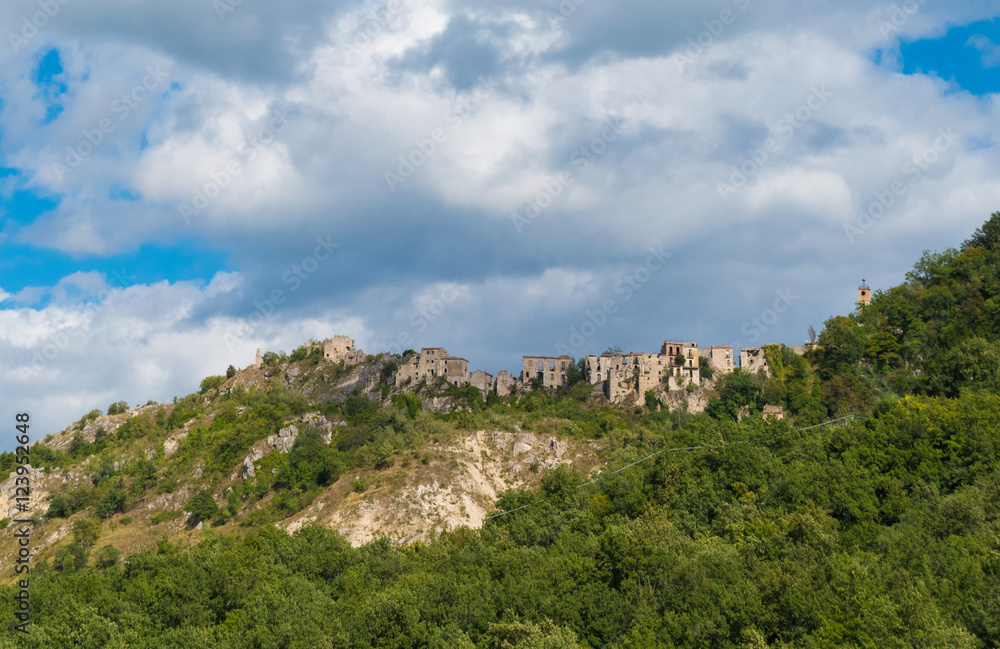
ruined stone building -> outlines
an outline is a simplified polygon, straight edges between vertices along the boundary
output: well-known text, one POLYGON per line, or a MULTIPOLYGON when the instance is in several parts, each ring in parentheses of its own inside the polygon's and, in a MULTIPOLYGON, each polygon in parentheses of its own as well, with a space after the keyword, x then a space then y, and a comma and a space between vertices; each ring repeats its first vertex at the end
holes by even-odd
POLYGON ((469 372, 469 362, 463 358, 450 356, 444 348, 422 348, 420 353, 409 355, 399 367, 396 374, 395 385, 399 387, 408 381, 413 382, 430 382, 440 375, 453 384, 460 387, 468 386, 472 377, 469 372))
POLYGON ((495 392, 501 396, 509 396, 514 390, 518 380, 507 371, 499 371, 496 377, 482 370, 470 372, 468 360, 450 355, 443 347, 424 348, 418 353, 409 355, 398 368, 395 377, 395 387, 422 382, 430 383, 438 377, 443 377, 449 382, 459 387, 473 386, 481 390, 485 399, 490 392, 495 392))
POLYGON ((771 377, 771 372, 766 360, 763 348, 758 347, 756 348, 745 348, 741 349, 740 358, 740 367, 743 371, 755 374, 762 369, 767 377, 771 377))
POLYGON ((661 346, 661 355, 667 356, 671 362, 671 369, 675 377, 682 377, 695 383, 700 383, 700 357, 697 343, 668 341, 664 341, 661 346))
POLYGON ((734 351, 732 346, 718 346, 714 345, 710 347, 699 349, 699 354, 703 362, 708 364, 716 374, 722 374, 731 372, 737 367, 736 363, 737 359, 734 356, 734 351))
POLYGON ((366 355, 362 350, 356 349, 354 340, 348 336, 340 335, 336 335, 331 338, 326 339, 319 343, 311 342, 304 345, 311 351, 315 348, 322 349, 324 359, 330 362, 337 363, 343 361, 346 366, 352 366, 360 364, 365 361, 366 355))
POLYGON ((494 376, 482 370, 477 370, 471 373, 469 381, 469 385, 479 388, 483 394, 483 398, 486 399, 488 393, 495 389, 496 382, 494 376))
MULTIPOLYGON (((740 355, 740 366, 743 370, 751 373, 755 373, 760 370, 764 371, 767 377, 771 377, 771 371, 764 354, 763 347, 755 348, 742 348, 740 355)), ((806 344, 786 347, 798 355, 804 355, 815 347, 817 343, 811 342, 804 343, 806 344)))
MULTIPOLYGON (((634 394, 638 398, 660 385, 667 391, 682 389, 689 383, 700 384, 700 356, 697 343, 666 341, 661 346, 660 353, 631 352, 627 353, 604 353, 599 356, 593 355, 586 357, 585 364, 586 379, 593 385, 600 385, 610 401, 619 402, 634 394)), ((724 356, 721 350, 718 355, 719 363, 724 363, 724 356)))
POLYGON ((545 388, 554 388, 566 385, 566 374, 573 362, 573 358, 567 354, 558 357, 536 356, 523 356, 523 364, 520 378, 523 387, 530 388, 531 380, 536 378, 541 379, 545 388))
POLYGON ((620 402, 632 394, 641 395, 661 384, 666 376, 668 381, 667 389, 677 389, 671 362, 665 355, 638 352, 622 353, 611 353, 607 352, 599 356, 587 356, 585 362, 585 376, 592 385, 600 385, 605 395, 613 402, 620 402))
POLYGON ((508 396, 513 393, 518 381, 511 373, 505 370, 498 371, 498 373, 494 381, 494 389, 499 396, 508 396))

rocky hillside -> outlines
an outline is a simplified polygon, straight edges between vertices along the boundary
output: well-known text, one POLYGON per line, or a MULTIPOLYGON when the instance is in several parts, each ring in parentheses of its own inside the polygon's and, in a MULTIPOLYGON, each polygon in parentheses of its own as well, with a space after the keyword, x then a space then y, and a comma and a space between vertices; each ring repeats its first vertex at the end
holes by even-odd
MULTIPOLYGON (((114 403, 106 415, 96 410, 32 447, 32 511, 38 525, 33 536, 35 561, 83 563, 94 558, 79 557, 80 535, 97 536, 88 543, 108 557, 125 556, 154 545, 164 537, 188 545, 210 530, 242 532, 271 524, 291 532, 312 521, 336 530, 355 546, 382 537, 406 544, 463 526, 478 528, 505 490, 536 488, 544 473, 561 464, 572 464, 587 474, 599 466, 605 445, 528 413, 517 413, 506 403, 487 408, 481 393, 441 384, 420 387, 420 394, 397 394, 392 387, 396 359, 384 354, 352 368, 313 356, 205 379, 201 391, 167 405, 154 403, 132 408, 114 403)), ((13 466, 4 466, 3 489, 9 500, 7 519, 16 517, 13 466)), ((13 564, 15 549, 10 534, 0 536, 0 571, 13 564)))

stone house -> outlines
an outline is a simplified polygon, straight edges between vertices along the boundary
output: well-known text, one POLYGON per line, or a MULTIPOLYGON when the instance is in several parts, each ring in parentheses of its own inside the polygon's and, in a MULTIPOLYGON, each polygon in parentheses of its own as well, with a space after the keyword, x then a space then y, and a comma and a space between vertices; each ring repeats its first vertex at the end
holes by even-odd
POLYGON ((471 378, 468 361, 464 358, 450 356, 444 348, 422 348, 420 353, 410 355, 399 367, 396 374, 395 385, 399 387, 408 381, 415 382, 429 382, 442 375, 449 382, 460 387, 469 386, 471 378))
POLYGON ((699 354, 703 361, 708 364, 716 374, 723 374, 731 372, 736 368, 736 359, 732 345, 724 346, 712 345, 711 347, 699 349, 699 354))
POLYGON ((366 355, 362 350, 356 349, 354 340, 348 336, 340 335, 336 335, 331 338, 326 339, 319 343, 311 342, 304 345, 311 351, 317 347, 322 349, 324 359, 330 362, 335 363, 344 362, 346 366, 352 366, 360 364, 365 361, 366 355))
POLYGON ((661 346, 661 354, 667 356, 670 360, 670 367, 675 377, 682 377, 694 383, 700 383, 700 357, 697 343, 668 341, 664 341, 661 346))
POLYGON ((536 356, 523 356, 523 364, 520 378, 523 387, 530 388, 531 380, 537 378, 541 379, 544 387, 550 389, 566 385, 566 374, 573 362, 573 358, 568 355, 562 355, 558 357, 536 356))

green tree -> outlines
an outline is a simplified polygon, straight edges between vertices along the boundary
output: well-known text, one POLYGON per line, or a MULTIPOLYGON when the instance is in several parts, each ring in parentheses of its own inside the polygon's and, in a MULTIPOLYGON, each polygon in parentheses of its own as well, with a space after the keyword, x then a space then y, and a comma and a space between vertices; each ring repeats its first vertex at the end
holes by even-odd
POLYGON ((102 518, 108 518, 117 513, 124 513, 127 507, 129 498, 122 479, 118 478, 114 485, 110 485, 106 490, 95 508, 95 513, 102 518))
POLYGON ((189 499, 187 505, 187 509, 191 514, 190 521, 193 525, 203 521, 211 520, 218 510, 218 506, 210 490, 203 489, 189 499))
POLYGON ((236 376, 237 371, 234 365, 230 364, 227 369, 226 374, 226 378, 227 380, 236 376))
POLYGON ((123 414, 127 412, 129 408, 127 401, 119 401, 114 403, 113 403, 108 407, 107 412, 108 415, 114 415, 123 414))
POLYGON ((866 342, 865 334, 853 317, 836 316, 826 321, 824 330, 819 337, 819 344, 822 350, 819 360, 820 375, 826 380, 838 374, 856 371, 858 363, 864 355, 866 347, 866 342))
POLYGON ((580 358, 580 359, 572 361, 570 363, 566 373, 566 379, 567 387, 571 387, 585 380, 586 380, 585 371, 586 373, 586 358, 580 358))
POLYGON ((219 388, 225 381, 225 377, 221 376, 210 376, 203 379, 200 384, 200 393, 203 394, 210 390, 219 388))
POLYGON ((81 432, 76 430, 71 440, 68 450, 69 454, 74 457, 78 455, 86 448, 87 444, 81 432))
POLYGON ((707 409, 710 415, 716 419, 731 420, 738 419, 740 412, 745 408, 750 412, 758 412, 763 408, 764 400, 762 387, 760 379, 738 368, 732 372, 724 376, 719 387, 719 397, 711 400, 707 409))
POLYGON ((974 247, 983 247, 992 250, 1000 241, 1000 212, 994 212, 988 220, 979 228, 975 232, 972 237, 962 244, 962 248, 966 249, 974 247))
POLYGON ((120 557, 121 553, 118 549, 110 545, 105 545, 98 549, 95 555, 95 562, 97 566, 105 569, 114 567, 117 563, 120 557))

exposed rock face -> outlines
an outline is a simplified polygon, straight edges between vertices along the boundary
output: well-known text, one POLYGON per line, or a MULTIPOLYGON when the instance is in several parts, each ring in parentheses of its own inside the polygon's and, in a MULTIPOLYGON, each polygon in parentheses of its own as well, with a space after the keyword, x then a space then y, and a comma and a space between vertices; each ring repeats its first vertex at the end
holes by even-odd
POLYGON ((281 453, 286 453, 290 451, 299 432, 298 428, 294 425, 280 429, 278 434, 269 436, 266 440, 267 444, 271 446, 281 453))
POLYGON ((254 478, 256 474, 255 469, 255 464, 257 460, 261 459, 264 455, 263 451, 256 449, 251 449, 251 450, 244 460, 243 465, 242 476, 244 480, 254 478))
POLYGON ((451 441, 433 450, 449 459, 399 469, 396 477, 402 482, 389 487, 372 486, 361 494, 351 493, 349 485, 354 476, 347 476, 338 488, 326 491, 297 516, 278 525, 291 532, 310 522, 316 522, 337 530, 354 546, 385 536, 399 543, 426 540, 443 531, 461 526, 481 527, 500 494, 509 489, 537 485, 544 472, 565 463, 575 463, 588 474, 596 461, 597 445, 577 445, 548 436, 492 430, 482 430, 451 441), (537 465, 538 471, 528 471, 530 465, 537 465))
POLYGON ((335 392, 325 399, 319 399, 323 401, 344 402, 352 392, 357 391, 363 393, 368 393, 377 387, 380 379, 382 370, 385 364, 389 359, 389 355, 381 354, 378 361, 369 366, 355 368, 349 375, 333 386, 335 392))
POLYGON ((284 373, 282 381, 284 388, 291 388, 296 382, 296 378, 299 376, 300 372, 299 368, 294 366, 288 366, 284 373))
POLYGON ((423 400, 422 409, 440 414, 446 414, 450 413, 453 407, 452 399, 448 397, 430 397, 423 400))
MULTIPOLYGON (((256 477, 256 462, 271 452, 288 453, 292 448, 300 432, 300 425, 290 425, 279 430, 278 434, 270 436, 255 445, 243 461, 242 475, 244 480, 256 477)), ((345 421, 331 421, 317 412, 305 414, 302 419, 305 425, 317 428, 326 444, 331 444, 333 439, 333 428, 347 425, 345 421)))

